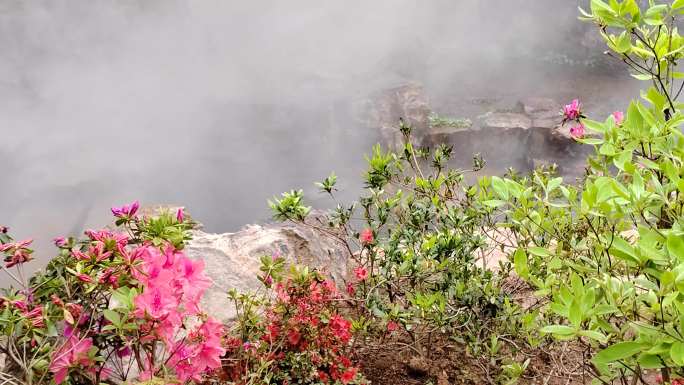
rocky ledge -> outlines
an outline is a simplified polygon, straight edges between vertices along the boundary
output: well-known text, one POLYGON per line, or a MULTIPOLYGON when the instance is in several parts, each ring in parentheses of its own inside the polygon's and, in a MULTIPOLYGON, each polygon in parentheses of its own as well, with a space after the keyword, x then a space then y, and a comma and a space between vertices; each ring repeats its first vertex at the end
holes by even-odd
POLYGON ((324 271, 340 285, 345 281, 347 274, 348 253, 339 242, 330 237, 323 236, 307 226, 296 224, 267 224, 265 225, 249 225, 236 232, 217 234, 196 230, 192 234, 193 238, 186 246, 185 252, 190 257, 204 260, 206 274, 214 281, 214 285, 206 292, 203 301, 203 308, 210 314, 224 321, 228 321, 235 316, 235 309, 227 303, 227 290, 234 289, 243 292, 260 290, 263 286, 257 278, 259 274, 260 260, 262 256, 280 255, 292 263, 301 264, 324 271))

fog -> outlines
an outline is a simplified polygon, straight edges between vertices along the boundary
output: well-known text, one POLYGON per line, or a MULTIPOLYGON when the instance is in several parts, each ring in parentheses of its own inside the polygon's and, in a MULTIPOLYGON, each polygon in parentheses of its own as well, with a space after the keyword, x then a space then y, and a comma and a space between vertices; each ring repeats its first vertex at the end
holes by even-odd
POLYGON ((8 225, 17 238, 36 237, 39 265, 49 257, 50 239, 108 223, 109 207, 139 199, 143 205, 162 203, 184 205, 209 231, 233 231, 245 224, 269 220, 266 200, 282 191, 302 187, 315 198, 313 183, 334 170, 339 176, 342 199, 358 196, 365 155, 379 139, 378 133, 363 126, 353 111, 354 103, 378 91, 410 80, 423 83, 436 108, 461 111, 454 103, 464 96, 580 95, 577 74, 602 71, 590 66, 581 69, 541 71, 552 65, 539 59, 565 52, 580 61, 596 53, 582 44, 585 26, 576 19, 578 0, 450 0, 246 1, 224 0, 173 1, 133 0, 0 0, 0 224, 8 225))

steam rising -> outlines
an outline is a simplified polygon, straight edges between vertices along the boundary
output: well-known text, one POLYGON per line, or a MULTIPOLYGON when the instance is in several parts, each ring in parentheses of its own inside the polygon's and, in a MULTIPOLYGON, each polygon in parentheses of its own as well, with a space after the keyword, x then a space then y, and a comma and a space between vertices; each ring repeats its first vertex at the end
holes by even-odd
POLYGON ((54 0, 0 1, 0 170, 3 177, 0 190, 0 223, 11 227, 17 238, 37 237, 39 251, 48 252, 49 239, 57 235, 77 235, 85 228, 109 223, 108 206, 138 199, 144 204, 165 203, 182 204, 211 231, 228 231, 268 218, 265 200, 282 191, 301 186, 313 191, 312 181, 321 179, 333 169, 340 177, 343 200, 357 196, 364 155, 379 138, 375 131, 362 126, 352 106, 374 92, 411 80, 423 82, 436 108, 457 114, 468 112, 457 104, 466 97, 535 95, 548 96, 580 95, 572 75, 560 80, 541 70, 550 64, 530 60, 573 46, 579 58, 588 55, 577 43, 583 30, 576 18, 576 0, 448 0, 257 1, 54 0))

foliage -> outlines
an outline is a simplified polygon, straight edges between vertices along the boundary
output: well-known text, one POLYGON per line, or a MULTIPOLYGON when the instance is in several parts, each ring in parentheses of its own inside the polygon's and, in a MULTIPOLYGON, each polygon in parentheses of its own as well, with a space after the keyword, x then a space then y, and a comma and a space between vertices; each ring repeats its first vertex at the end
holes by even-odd
MULTIPOLYGON (((296 202, 291 193, 283 195, 287 198, 270 203, 275 218, 310 226, 341 243, 355 265, 353 279, 349 283, 348 293, 356 299, 356 323, 370 336, 380 336, 399 327, 410 336, 412 349, 427 356, 432 345, 449 338, 464 342, 478 355, 486 353, 492 335, 514 333, 523 323, 517 316, 522 310, 502 292, 502 278, 507 276, 507 266, 502 266, 502 274, 496 274, 482 266, 482 257, 489 249, 485 225, 489 209, 477 200, 477 188, 463 182, 468 171, 448 169, 448 163, 452 153, 452 147, 443 145, 430 152, 425 149, 415 149, 411 142, 411 127, 402 121, 400 129, 405 139, 403 152, 383 151, 380 146, 374 146, 365 175, 366 194, 355 203, 340 205, 323 217, 298 214, 310 212, 301 193, 297 193, 296 202)), ((336 178, 328 177, 317 186, 334 200, 336 178)), ((473 169, 482 168, 483 161, 476 156, 473 169)))
POLYGON ((262 281, 270 290, 269 295, 263 296, 240 294, 233 290, 230 295, 238 311, 237 320, 227 338, 228 352, 224 371, 228 380, 235 383, 256 384, 274 383, 279 384, 297 383, 302 384, 367 384, 353 358, 352 335, 352 322, 340 313, 341 296, 334 283, 320 274, 305 267, 292 267, 288 274, 283 274, 284 259, 264 257, 262 261, 262 281))
POLYGON ((437 114, 433 112, 428 116, 428 120, 430 127, 440 127, 463 128, 470 128, 472 125, 472 120, 465 118, 454 118, 442 116, 437 114))
POLYGON ((574 136, 580 141, 595 148, 584 182, 577 186, 564 184, 561 178, 541 170, 526 178, 483 178, 480 183, 479 199, 492 208, 491 217, 499 220, 499 231, 510 232, 516 244, 511 255, 517 273, 535 287, 537 295, 548 301, 544 314, 548 324, 541 331, 562 340, 575 340, 591 352, 591 360, 585 363, 585 369, 593 374, 597 383, 610 383, 614 379, 646 382, 643 377, 645 369, 660 369, 663 381, 670 382, 677 376, 684 376, 684 290, 683 169, 684 141, 679 126, 684 120, 680 103, 676 102, 681 90, 682 73, 676 67, 684 49, 684 40, 677 31, 675 18, 684 12, 684 2, 678 0, 668 4, 653 4, 641 9, 635 0, 602 2, 591 0, 591 13, 583 11, 583 17, 597 24, 614 57, 620 58, 631 68, 636 78, 650 82, 651 87, 640 95, 644 101, 632 101, 625 114, 617 112, 602 122, 587 119, 579 112, 580 104, 566 106, 565 119, 578 122, 574 136))
POLYGON ((4 339, 0 349, 7 355, 15 382, 28 384, 57 383, 112 383, 134 379, 155 381, 162 377, 167 384, 201 380, 203 375, 220 365, 222 325, 202 312, 198 304, 204 291, 210 284, 202 272, 204 263, 187 258, 181 251, 194 223, 185 218, 181 208, 174 215, 169 212, 150 218, 137 216, 139 205, 135 203, 111 210, 121 230, 86 230, 87 239, 58 238, 54 241, 60 251, 44 271, 24 282, 22 265, 30 259, 29 241, 15 242, 6 234, 2 236, 0 248, 5 254, 7 264, 3 268, 20 287, 7 289, 2 299, 0 325, 4 339), (16 267, 17 274, 12 273, 7 267, 16 267))

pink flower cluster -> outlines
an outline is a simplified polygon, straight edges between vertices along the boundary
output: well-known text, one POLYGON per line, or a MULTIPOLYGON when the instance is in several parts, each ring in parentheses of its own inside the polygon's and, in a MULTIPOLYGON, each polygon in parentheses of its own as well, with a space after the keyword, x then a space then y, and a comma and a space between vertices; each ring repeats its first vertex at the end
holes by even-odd
POLYGON ((583 116, 581 113, 581 102, 577 99, 573 99, 570 104, 565 105, 562 112, 564 117, 563 122, 564 123, 569 121, 575 123, 570 129, 570 135, 575 138, 582 138, 585 134, 585 126, 580 120, 583 116))
POLYGON ((4 260, 6 263, 6 267, 10 268, 17 265, 20 265, 31 260, 32 259, 31 255, 34 251, 27 247, 34 241, 30 239, 26 240, 10 243, 0 244, 0 252, 7 254, 4 260))
POLYGON ((112 214, 116 217, 121 218, 133 218, 139 209, 140 205, 138 201, 135 201, 129 205, 124 205, 120 207, 111 207, 112 214))
POLYGON ((581 104, 579 100, 577 99, 573 99, 570 104, 564 106, 563 111, 564 117, 565 115, 565 119, 570 120, 578 120, 581 116, 581 104))
MULTIPOLYGON (((157 247, 142 246, 135 251, 137 259, 141 261, 133 272, 134 277, 143 285, 144 291, 134 299, 135 316, 146 322, 141 329, 148 334, 148 339, 163 341, 168 352, 173 352, 167 362, 182 382, 189 380, 199 380, 203 374, 221 366, 220 357, 226 352, 221 346, 222 326, 218 321, 201 313, 199 306, 199 302, 205 290, 210 286, 211 282, 203 273, 204 265, 201 260, 193 260, 169 246, 162 252, 157 247), (197 317, 203 321, 191 330, 187 330, 187 321, 197 317), (185 328, 187 336, 181 339, 178 332, 185 328)), ((140 379, 147 379, 162 368, 155 367, 156 363, 150 362, 140 379)))
POLYGON ((621 111, 616 111, 612 113, 613 119, 614 117, 615 124, 619 126, 622 125, 622 124, 624 120, 624 113, 621 111))
POLYGON ((372 229, 368 228, 362 230, 359 237, 362 245, 367 246, 371 245, 374 241, 374 235, 372 229))
POLYGON ((54 375, 54 380, 57 385, 63 382, 70 369, 78 367, 82 367, 92 371, 93 369, 94 361, 89 353, 93 345, 91 337, 83 338, 78 336, 75 330, 68 326, 65 330, 66 341, 61 347, 53 353, 52 360, 49 369, 54 375))

